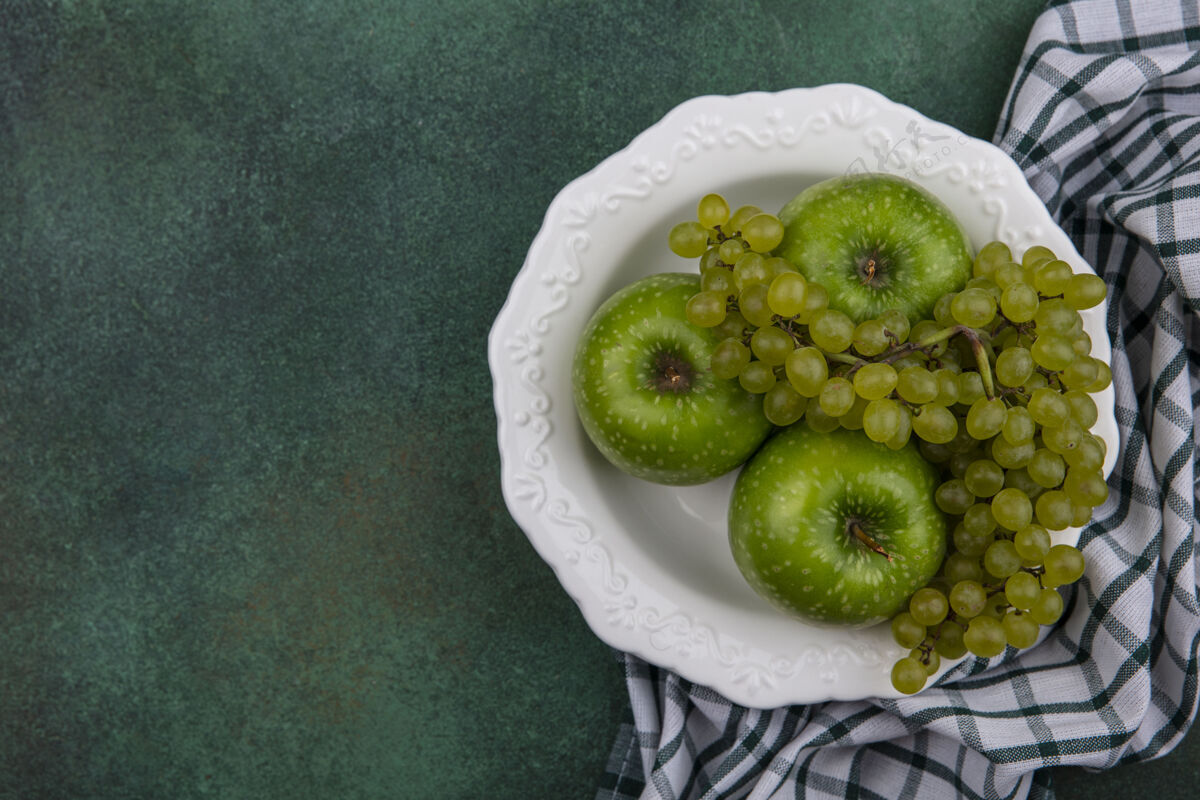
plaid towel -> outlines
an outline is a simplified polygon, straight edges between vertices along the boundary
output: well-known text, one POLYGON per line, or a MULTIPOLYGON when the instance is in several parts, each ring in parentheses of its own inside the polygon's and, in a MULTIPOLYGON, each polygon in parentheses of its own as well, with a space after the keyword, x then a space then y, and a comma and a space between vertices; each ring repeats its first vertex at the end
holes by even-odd
POLYGON ((1197 637, 1200 630, 1195 543, 1195 392, 1200 390, 1200 27, 1196 4, 1081 0, 1054 3, 1036 20, 994 138, 1021 165, 1029 182, 1109 286, 1114 381, 1121 448, 1107 500, 1081 538, 1088 571, 1069 599, 1064 620, 1044 643, 1015 657, 965 661, 923 693, 904 699, 830 703, 762 711, 736 707, 717 693, 625 655, 632 714, 617 739, 597 798, 938 797, 1052 797, 1049 765, 1102 767, 1164 755, 1182 738, 1197 709, 1197 637))

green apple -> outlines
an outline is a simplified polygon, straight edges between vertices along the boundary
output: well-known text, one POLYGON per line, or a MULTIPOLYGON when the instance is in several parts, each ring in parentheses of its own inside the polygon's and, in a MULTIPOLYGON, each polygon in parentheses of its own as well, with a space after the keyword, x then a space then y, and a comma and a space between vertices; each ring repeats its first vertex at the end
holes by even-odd
POLYGON ((716 379, 710 372, 711 353, 721 339, 714 330, 693 326, 685 317, 686 301, 700 290, 699 275, 664 272, 632 283, 605 301, 588 322, 575 354, 572 376, 574 403, 587 435, 612 464, 631 475, 661 484, 688 485, 707 482, 740 466, 756 451, 773 428, 763 415, 761 396, 745 392, 736 381, 716 379))
POLYGON ((857 627, 874 624, 894 615, 940 569, 946 550, 947 522, 933 500, 938 479, 935 467, 911 444, 896 452, 869 439, 860 431, 840 429, 825 434, 798 423, 770 439, 747 464, 736 480, 729 512, 729 538, 736 564, 754 589, 779 608, 806 621, 857 627))
POLYGON ((782 208, 779 217, 786 231, 777 252, 797 266, 806 277, 824 285, 829 293, 829 305, 860 321, 876 317, 893 307, 904 312, 911 321, 931 317, 934 304, 943 294, 959 291, 971 276, 973 261, 971 242, 950 210, 928 191, 913 182, 892 175, 872 173, 832 178, 808 187, 782 208))

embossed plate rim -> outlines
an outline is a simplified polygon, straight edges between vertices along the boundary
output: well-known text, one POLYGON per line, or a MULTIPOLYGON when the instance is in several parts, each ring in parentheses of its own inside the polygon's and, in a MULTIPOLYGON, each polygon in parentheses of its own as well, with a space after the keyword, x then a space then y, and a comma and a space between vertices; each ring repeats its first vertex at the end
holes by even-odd
MULTIPOLYGON (((907 175, 951 203, 974 239, 1002 238, 1019 251, 1035 241, 1051 246, 1079 271, 1090 270, 1026 183, 1017 165, 1004 152, 859 85, 835 84, 780 92, 698 97, 681 104, 624 148, 566 186, 552 202, 489 337, 503 493, 510 512, 602 641, 713 688, 737 703, 760 708, 837 699, 898 696, 887 675, 898 650, 883 625, 863 631, 812 628, 732 594, 696 590, 708 577, 695 578, 674 563, 688 548, 649 553, 637 509, 646 511, 646 529, 661 506, 675 515, 710 501, 696 491, 627 483, 607 474, 576 423, 569 390, 569 363, 575 340, 594 307, 624 282, 645 273, 689 267, 645 243, 665 238, 662 215, 668 206, 682 211, 705 191, 778 182, 781 175, 807 175, 812 180, 848 171, 882 170, 907 175)), ((1110 445, 1106 470, 1116 462, 1117 433, 1110 390, 1098 398, 1102 411, 1096 430, 1110 445)), ((1103 307, 1084 313, 1097 357, 1109 358, 1103 307)), ((719 498, 733 484, 730 476, 698 491, 719 498)), ((1057 541, 1076 541, 1078 529, 1057 534, 1057 541)))

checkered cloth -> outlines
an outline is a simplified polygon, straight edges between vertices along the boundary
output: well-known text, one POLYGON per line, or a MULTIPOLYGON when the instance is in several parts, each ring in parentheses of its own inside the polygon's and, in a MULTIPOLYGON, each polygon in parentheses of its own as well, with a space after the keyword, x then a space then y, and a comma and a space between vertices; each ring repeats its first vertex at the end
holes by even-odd
POLYGON ((1200 387, 1200 25, 1196 4, 1125 0, 1055 2, 1036 20, 994 138, 1023 168, 1027 179, 1109 286, 1113 369, 1121 447, 1107 500, 1080 539, 1089 565, 1081 583, 1069 595, 1065 619, 1044 643, 1020 654, 963 662, 935 685, 908 699, 829 703, 761 711, 734 706, 715 692, 625 655, 631 714, 616 742, 597 798, 940 797, 1051 798, 1051 765, 1079 765, 1100 769, 1166 754, 1181 740, 1197 709, 1197 635, 1200 630, 1195 542, 1195 395, 1200 387))

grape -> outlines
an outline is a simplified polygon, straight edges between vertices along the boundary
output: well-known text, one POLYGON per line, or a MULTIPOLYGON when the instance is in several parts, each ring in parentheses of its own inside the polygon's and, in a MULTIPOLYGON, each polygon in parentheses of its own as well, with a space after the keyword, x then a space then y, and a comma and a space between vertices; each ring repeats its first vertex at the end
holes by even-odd
POLYGON ((1002 291, 1002 297, 1004 291, 1013 286, 1022 284, 1026 282, 1026 272, 1020 264, 1010 262, 997 267, 992 276, 993 280, 1002 291))
POLYGON ((1093 274, 1076 274, 1071 277, 1063 291, 1063 296, 1066 302, 1074 309, 1081 310, 1094 307, 1105 299, 1107 287, 1102 278, 1093 274))
POLYGON ((718 266, 719 258, 719 248, 714 246, 707 249, 705 253, 701 256, 699 264, 700 272, 702 276, 718 266))
POLYGON ((741 229, 742 235, 749 247, 756 252, 763 253, 769 252, 779 245, 784 235, 784 227, 777 216, 765 213, 756 215, 750 218, 741 229))
POLYGON ((893 434, 885 443, 888 448, 894 450, 898 450, 904 447, 910 441, 912 430, 912 416, 910 411, 905 407, 897 403, 899 415, 899 424, 893 434))
POLYGON ((993 497, 991 505, 993 515, 1001 526, 1014 531, 1023 528, 1032 521, 1033 511, 1033 506, 1027 493, 1018 489, 1009 487, 1001 490, 993 497))
POLYGON ((746 391, 757 394, 763 394, 776 384, 776 377, 773 368, 761 361, 751 361, 743 368, 738 377, 740 384, 746 391))
POLYGON ((1071 409, 1071 418, 1083 428, 1088 430, 1098 419, 1098 410, 1094 400, 1086 393, 1079 390, 1069 390, 1064 395, 1071 409))
POLYGON ((1035 288, 1024 282, 1014 282, 1004 289, 999 301, 1000 311, 1011 321, 1017 323, 1024 323, 1033 319, 1039 304, 1038 292, 1035 288))
POLYGON ((765 265, 771 281, 772 280, 782 274, 788 273, 799 274, 795 266, 785 259, 780 257, 771 257, 766 259, 765 265))
POLYGON ((958 424, 953 414, 943 406, 930 404, 926 404, 919 408, 912 421, 913 431, 920 439, 936 444, 945 444, 954 439, 958 431, 958 424))
POLYGON ((727 239, 718 246, 718 256, 720 260, 726 264, 731 265, 735 264, 738 259, 745 251, 744 244, 738 239, 727 239))
POLYGON ((844 428, 848 430, 859 430, 863 429, 863 416, 869 402, 863 398, 856 395, 854 400, 849 410, 839 418, 839 424, 844 428))
POLYGON ((818 402, 816 403, 810 402, 807 406, 804 417, 810 428, 818 432, 830 432, 837 429, 840 425, 838 417, 827 415, 818 402))
POLYGON ((772 367, 782 365, 794 348, 794 342, 788 334, 779 328, 772 326, 758 328, 752 335, 750 346, 752 351, 757 358, 772 367))
POLYGON ((716 293, 725 298, 736 295, 738 290, 733 275, 727 268, 712 268, 703 273, 701 277, 701 290, 716 293))
POLYGON ((871 440, 885 444, 895 436, 901 425, 902 409, 896 401, 889 398, 879 398, 870 401, 863 412, 862 420, 864 432, 871 440))
POLYGON ((1011 262, 1012 258, 1011 252, 1007 245, 999 241, 991 241, 981 247, 975 258, 973 266, 973 275, 977 277, 988 277, 998 266, 1011 262))
POLYGON ((1097 360, 1089 357, 1077 358, 1060 373, 1060 380, 1069 389, 1079 390, 1088 387, 1099 378, 1100 372, 1097 360))
POLYGON ((1088 505, 1073 504, 1073 513, 1071 523, 1072 527, 1084 527, 1091 521, 1093 508, 1092 506, 1088 505))
POLYGON ((910 615, 916 623, 926 627, 938 625, 946 617, 949 607, 946 595, 936 588, 925 587, 916 591, 910 599, 909 606, 910 615))
POLYGON ((994 617, 988 616, 977 616, 970 621, 963 637, 963 641, 969 652, 981 658, 988 658, 996 656, 1003 652, 1007 643, 1007 639, 1002 623, 994 617))
POLYGON ((974 371, 965 371, 957 374, 958 396, 958 402, 969 406, 986 395, 981 375, 974 371))
POLYGON ((909 336, 909 340, 915 342, 921 342, 940 331, 940 326, 932 320, 922 320, 911 326, 909 336))
POLYGON ((886 331, 890 333, 895 337, 896 343, 902 343, 906 341, 909 335, 910 329, 910 323, 906 315, 902 312, 896 309, 889 309, 880 315, 879 320, 884 326, 886 331))
POLYGON ((933 676, 938 670, 940 666, 940 657, 935 650, 924 651, 919 647, 912 650, 909 655, 923 665, 928 676, 933 676))
POLYGON ((1042 387, 1032 392, 1027 408, 1034 421, 1043 426, 1057 426, 1062 424, 1070 417, 1070 405, 1062 395, 1048 387, 1042 387))
POLYGON ((990 593, 982 614, 1000 620, 1004 614, 1010 607, 1003 592, 990 593))
POLYGON ((1081 328, 1078 330, 1072 330, 1070 334, 1073 349, 1079 357, 1090 356, 1092 345, 1091 337, 1081 328))
POLYGON ((996 524, 995 520, 991 513, 989 504, 982 502, 974 504, 967 508, 963 515, 962 525, 972 531, 986 534, 990 534, 995 530, 996 524))
POLYGON ((957 552, 970 557, 981 557, 995 539, 991 531, 983 532, 969 528, 962 523, 958 523, 952 533, 952 541, 957 552))
POLYGON ((744 290, 749 287, 758 284, 769 284, 769 275, 766 264, 766 260, 760 253, 748 252, 738 256, 733 268, 733 275, 735 283, 739 290, 744 290))
POLYGON ((795 272, 785 272, 778 275, 770 282, 767 297, 768 305, 772 312, 782 317, 792 317, 800 313, 804 307, 804 297, 807 283, 803 276, 795 272))
POLYGON ((1039 335, 1047 331, 1063 334, 1068 333, 1073 327, 1082 322, 1077 311, 1073 309, 1063 299, 1051 299, 1041 303, 1034 317, 1035 324, 1039 335))
POLYGON ((1036 431, 1036 424, 1027 408, 1019 406, 1015 406, 1008 409, 1004 425, 1001 431, 1003 438, 1011 444, 1018 444, 1031 442, 1036 431))
POLYGON ((941 327, 949 327, 955 324, 951 308, 956 293, 948 293, 941 296, 934 305, 933 314, 934 321, 941 327))
POLYGON ((937 398, 938 392, 938 381, 930 371, 924 366, 907 366, 898 373, 896 391, 902 399, 915 404, 922 404, 931 402, 937 398))
POLYGON ((924 686, 928 677, 924 666, 915 658, 908 656, 900 659, 894 664, 891 674, 891 681, 894 688, 901 693, 911 695, 921 690, 924 686))
POLYGON ((1005 487, 1015 489, 1027 495, 1032 502, 1034 499, 1046 490, 1030 478, 1026 468, 1015 468, 1013 469, 1008 469, 1005 474, 1005 487))
POLYGON ((904 649, 910 649, 918 646, 925 637, 926 633, 926 626, 916 621, 912 614, 903 611, 892 617, 891 628, 894 640, 904 649))
POLYGON ((980 398, 972 404, 966 418, 966 430, 974 439, 985 440, 999 433, 1006 419, 1006 407, 1002 399, 996 398, 989 400, 985 398, 980 398))
POLYGON ((749 362, 751 357, 750 349, 737 338, 726 338, 715 347, 711 357, 711 369, 715 377, 726 379, 731 379, 736 377, 749 362))
POLYGON ((950 592, 948 599, 949 605, 956 614, 968 619, 976 616, 982 612, 987 600, 987 593, 980 581, 967 579, 956 582, 950 592))
POLYGON ((1070 340, 1061 334, 1051 333, 1044 333, 1038 335, 1030 349, 1035 363, 1051 371, 1058 371, 1067 367, 1076 357, 1070 340))
POLYGON ((1026 395, 1030 395, 1039 388, 1045 388, 1048 384, 1048 379, 1046 375, 1036 370, 1021 387, 1026 395))
POLYGON ((938 382, 939 392, 937 397, 934 402, 938 405, 945 406, 949 406, 958 401, 958 386, 956 373, 948 368, 942 368, 937 370, 933 374, 938 382))
POLYGON ((1110 386, 1112 379, 1111 370, 1108 365, 1103 362, 1096 361, 1098 370, 1098 376, 1095 382, 1083 389, 1088 393, 1093 394, 1102 391, 1110 386))
POLYGON ((1019 556, 1025 561, 1037 563, 1042 563, 1051 545, 1051 539, 1046 529, 1039 525, 1031 524, 1017 531, 1014 535, 1013 541, 1019 556))
POLYGON ((1105 451, 1103 446, 1098 439, 1090 434, 1086 434, 1080 438, 1076 447, 1063 455, 1068 465, 1073 468, 1097 470, 1103 466, 1105 451))
POLYGON ((740 292, 738 302, 740 311, 750 325, 761 328, 772 324, 773 316, 767 301, 768 287, 761 284, 756 284, 747 287, 740 292))
POLYGON ((1084 436, 1088 435, 1077 422, 1069 418, 1057 427, 1045 427, 1042 431, 1043 442, 1048 449, 1063 455, 1078 447, 1084 436))
POLYGON ((1034 442, 1029 440, 1016 444, 1009 443, 1007 439, 1002 436, 997 436, 991 442, 991 455, 994 461, 1006 470, 1026 467, 1036 450, 1034 442))
POLYGON ((946 444, 937 444, 929 442, 925 440, 919 440, 918 445, 919 449, 923 457, 932 464, 944 464, 949 461, 952 455, 946 444))
POLYGON ((1004 476, 1004 470, 994 461, 987 459, 979 459, 971 462, 964 471, 963 480, 966 488, 977 497, 990 497, 1003 488, 1004 476))
POLYGON ((826 381, 820 392, 818 402, 822 409, 827 415, 837 418, 847 413, 854 403, 855 395, 852 384, 843 377, 835 376, 826 381))
POLYGON ((1026 468, 1031 478, 1040 485, 1046 488, 1054 488, 1061 484, 1066 473, 1066 465, 1062 457, 1058 454, 1045 448, 1038 448, 1026 468))
POLYGON ((1043 588, 1030 609, 1030 614, 1034 621, 1042 625, 1054 624, 1061 616, 1064 604, 1062 597, 1055 588, 1043 588))
POLYGON ((785 362, 786 373, 789 381, 800 394, 806 397, 817 397, 828 378, 828 365, 822 352, 814 347, 803 347, 790 352, 785 362))
POLYGON ((1051 546, 1046 555, 1044 561, 1044 567, 1043 584, 1048 587, 1054 587, 1074 583, 1083 575, 1085 568, 1085 560, 1082 554, 1076 547, 1065 544, 1051 546))
POLYGON ((935 650, 942 658, 958 659, 967 653, 966 648, 963 642, 963 629, 955 623, 947 621, 942 624, 938 631, 939 635, 935 645, 935 650))
POLYGON ((1036 505, 1036 517, 1039 524, 1050 530, 1063 530, 1070 526, 1073 515, 1073 506, 1067 494, 1060 490, 1052 490, 1044 493, 1037 498, 1036 505))
POLYGON ((935 502, 941 510, 948 514, 961 515, 975 502, 975 496, 968 490, 964 481, 958 478, 953 478, 940 484, 935 491, 935 502))
POLYGON ((1029 610, 1037 599, 1042 589, 1036 576, 1029 572, 1017 571, 1006 580, 1004 585, 1006 600, 1015 608, 1023 610, 1029 610))
POLYGON ((867 357, 878 355, 887 349, 889 342, 883 322, 879 320, 865 320, 855 327, 852 338, 852 343, 855 350, 860 354, 867 357))
POLYGON ((1052 297, 1061 294, 1069 283, 1073 273, 1070 266, 1064 261, 1055 260, 1044 263, 1034 271, 1034 286, 1043 296, 1052 297))
POLYGON ((981 582, 985 576, 979 558, 955 551, 949 553, 943 564, 942 573, 947 581, 954 585, 962 581, 970 581, 981 582))
POLYGON ((761 208, 753 205, 746 205, 740 207, 732 214, 724 228, 727 233, 740 233, 743 227, 750 219, 759 214, 763 213, 761 208))
POLYGON ((1000 539, 991 544, 983 556, 983 566, 986 571, 997 578, 1006 578, 1017 572, 1021 565, 1021 560, 1012 541, 1005 539, 1000 539))
POLYGON ((1002 625, 1007 644, 1019 649, 1023 649, 1031 646, 1036 643, 1040 630, 1038 623, 1028 614, 1017 611, 1010 611, 1002 618, 1002 625))
POLYGON ((728 338, 743 338, 749 325, 741 312, 735 309, 727 310, 726 318, 724 322, 717 326, 715 330, 722 336, 728 338))
POLYGON ((730 216, 730 207, 722 194, 710 193, 701 198, 698 204, 697 215, 700 224, 706 228, 715 228, 727 222, 730 216))
POLYGON ((672 252, 683 258, 698 258, 704 255, 708 247, 708 230, 698 222, 681 222, 672 228, 668 236, 668 245, 672 252))
POLYGON ((1023 347, 1018 346, 1009 348, 1000 353, 995 363, 995 374, 998 381, 1006 386, 1015 387, 1022 385, 1033 372, 1035 365, 1029 350, 1023 347))
POLYGON ((763 413, 772 424, 783 427, 793 424, 804 415, 808 400, 802 396, 786 381, 777 381, 765 394, 763 401, 763 413))
POLYGON ((825 308, 812 314, 809 324, 809 333, 814 343, 827 353, 839 353, 845 351, 850 345, 854 329, 854 324, 848 316, 835 309, 825 308))
POLYGON ((685 314, 688 321, 696 326, 708 328, 716 326, 723 322, 726 314, 726 297, 718 292, 706 291, 701 291, 692 296, 688 301, 685 307, 685 314))
POLYGON ((1029 248, 1023 255, 1021 264, 1028 268, 1034 268, 1039 265, 1056 259, 1055 253, 1045 246, 1038 245, 1029 248))
POLYGON ((856 394, 866 399, 873 400, 885 397, 890 394, 897 384, 897 374, 895 370, 890 364, 882 363, 868 363, 863 366, 855 373, 853 382, 856 394))
POLYGON ((813 314, 824 309, 828 306, 828 292, 823 285, 816 283, 809 283, 806 290, 804 302, 804 309, 799 315, 798 319, 806 324, 810 323, 813 314))
POLYGON ((996 300, 991 293, 981 288, 966 288, 954 296, 951 302, 951 314, 957 323, 974 328, 982 328, 989 324, 995 317, 997 305, 996 300))
POLYGON ((1063 490, 1075 505, 1087 505, 1093 507, 1101 505, 1108 499, 1108 488, 1102 474, 1099 470, 1091 470, 1072 467, 1067 472, 1063 485, 1063 490))

